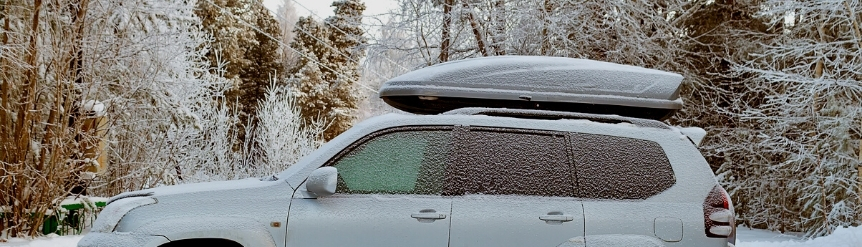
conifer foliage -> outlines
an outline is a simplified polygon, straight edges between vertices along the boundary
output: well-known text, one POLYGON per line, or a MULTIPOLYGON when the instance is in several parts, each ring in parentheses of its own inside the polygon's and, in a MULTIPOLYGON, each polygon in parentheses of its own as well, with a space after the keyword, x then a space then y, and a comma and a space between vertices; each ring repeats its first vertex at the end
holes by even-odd
POLYGON ((360 100, 357 83, 360 83, 359 62, 365 54, 365 46, 367 42, 361 24, 362 13, 365 9, 365 4, 358 0, 338 0, 331 5, 335 8, 335 15, 326 19, 322 24, 310 17, 301 17, 296 25, 295 37, 290 46, 301 53, 299 61, 291 70, 292 78, 290 82, 297 90, 297 101, 306 124, 311 124, 317 121, 324 121, 328 126, 323 135, 324 140, 329 140, 350 128, 355 119, 355 113, 360 100))
POLYGON ((197 2, 196 14, 202 19, 203 28, 212 34, 213 41, 211 45, 212 49, 207 55, 214 69, 221 63, 226 63, 224 76, 233 83, 232 89, 226 93, 229 108, 234 106, 234 102, 239 109, 240 124, 254 124, 257 102, 264 100, 267 88, 273 78, 279 79, 284 70, 281 64, 281 51, 279 43, 273 39, 281 35, 279 24, 263 5, 261 0, 202 0, 197 2), (253 25, 256 29, 248 25, 253 25))

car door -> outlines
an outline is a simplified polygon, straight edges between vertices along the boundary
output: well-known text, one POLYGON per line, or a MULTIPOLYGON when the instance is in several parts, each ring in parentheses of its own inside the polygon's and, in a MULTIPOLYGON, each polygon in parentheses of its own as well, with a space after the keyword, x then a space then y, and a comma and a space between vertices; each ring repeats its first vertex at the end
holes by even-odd
POLYGON ((572 165, 566 143, 566 134, 558 132, 475 127, 456 131, 454 159, 450 164, 445 191, 453 195, 452 220, 450 235, 450 247, 479 246, 557 246, 584 234, 583 210, 581 201, 575 197, 575 183, 572 165))
POLYGON ((338 169, 338 183, 335 195, 318 198, 311 198, 300 191, 294 197, 289 212, 286 246, 292 247, 321 246, 416 246, 447 247, 451 209, 451 197, 443 196, 442 191, 452 132, 450 127, 412 127, 399 129, 391 129, 372 134, 352 145, 325 164, 338 169))

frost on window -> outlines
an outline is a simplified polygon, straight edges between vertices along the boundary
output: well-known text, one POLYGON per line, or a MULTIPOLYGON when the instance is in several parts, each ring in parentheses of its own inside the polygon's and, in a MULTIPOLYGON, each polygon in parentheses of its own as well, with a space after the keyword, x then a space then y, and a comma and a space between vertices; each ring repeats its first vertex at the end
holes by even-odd
POLYGON ((527 131, 481 128, 474 128, 467 131, 457 131, 455 136, 456 144, 447 182, 446 193, 455 195, 476 194, 507 195, 568 196, 574 196, 574 183, 571 167, 567 153, 565 138, 563 134, 541 131, 527 131))
POLYGON ((578 197, 587 198, 612 199, 644 199, 657 194, 671 187, 675 182, 674 173, 665 153, 659 144, 651 141, 638 139, 601 135, 573 133, 571 139, 574 160, 578 184, 578 197))
POLYGON ((368 141, 362 141, 335 162, 334 166, 338 169, 338 180, 337 193, 369 194, 441 194, 442 184, 448 150, 450 130, 404 130, 397 132, 391 132, 370 137, 368 141))

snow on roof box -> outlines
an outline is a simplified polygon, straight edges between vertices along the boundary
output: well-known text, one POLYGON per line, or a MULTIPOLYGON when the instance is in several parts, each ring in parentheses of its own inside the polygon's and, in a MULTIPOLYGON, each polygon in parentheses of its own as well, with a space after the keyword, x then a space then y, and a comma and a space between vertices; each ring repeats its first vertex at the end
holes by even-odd
POLYGON ((421 114, 436 114, 459 108, 470 107, 533 109, 617 115, 653 119, 666 119, 682 107, 682 101, 679 97, 679 89, 683 77, 679 74, 625 65, 582 59, 533 56, 497 56, 453 61, 412 71, 392 79, 383 84, 380 90, 380 97, 390 105, 404 111, 421 114))

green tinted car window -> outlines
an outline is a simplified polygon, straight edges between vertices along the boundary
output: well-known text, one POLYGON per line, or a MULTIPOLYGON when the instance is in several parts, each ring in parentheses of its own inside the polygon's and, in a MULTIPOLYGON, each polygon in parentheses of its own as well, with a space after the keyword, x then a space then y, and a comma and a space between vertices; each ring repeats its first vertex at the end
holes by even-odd
POLYGON ((339 177, 337 192, 342 193, 365 194, 440 194, 441 187, 448 149, 448 139, 449 131, 412 131, 394 132, 380 135, 364 142, 339 159, 334 165, 338 169, 339 177))

